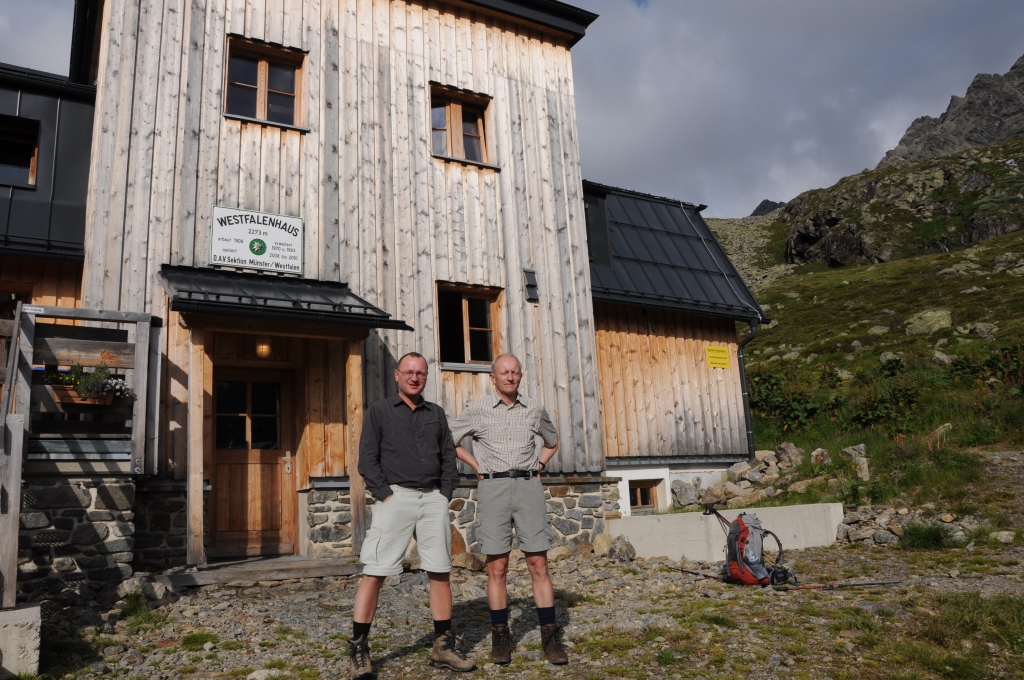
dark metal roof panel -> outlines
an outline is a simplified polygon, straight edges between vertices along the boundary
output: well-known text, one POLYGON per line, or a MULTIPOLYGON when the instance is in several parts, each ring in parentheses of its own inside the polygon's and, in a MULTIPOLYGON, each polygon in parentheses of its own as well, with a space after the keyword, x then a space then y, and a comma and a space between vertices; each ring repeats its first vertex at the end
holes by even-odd
POLYGON ((755 318, 765 321, 766 316, 694 205, 670 199, 588 182, 584 182, 584 192, 605 195, 611 253, 611 267, 591 264, 593 299, 599 302, 611 302, 745 320, 755 318))
POLYGON ((176 311, 311 322, 413 330, 409 325, 355 295, 346 284, 309 279, 281 277, 165 264, 160 270, 159 278, 170 299, 171 310, 176 311))
POLYGON ((557 0, 465 0, 466 2, 555 29, 572 35, 572 45, 584 37, 586 29, 599 15, 557 0))

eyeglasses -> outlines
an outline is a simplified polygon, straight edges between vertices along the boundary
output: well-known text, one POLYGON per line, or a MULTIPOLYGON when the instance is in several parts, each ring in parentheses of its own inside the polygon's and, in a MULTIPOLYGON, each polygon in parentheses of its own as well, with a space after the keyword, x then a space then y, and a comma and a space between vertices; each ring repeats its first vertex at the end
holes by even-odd
POLYGON ((414 371, 398 371, 406 380, 410 380, 416 378, 424 379, 428 376, 426 372, 414 371))

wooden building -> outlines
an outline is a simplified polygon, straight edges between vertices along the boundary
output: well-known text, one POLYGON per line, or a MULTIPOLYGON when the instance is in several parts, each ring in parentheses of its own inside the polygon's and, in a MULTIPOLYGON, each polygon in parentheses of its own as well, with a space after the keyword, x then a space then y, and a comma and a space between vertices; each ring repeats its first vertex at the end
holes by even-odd
POLYGON ((665 510, 672 506, 670 487, 672 479, 701 477, 705 483, 717 480, 725 466, 754 456, 741 345, 737 342, 736 322, 749 323, 753 333, 766 316, 700 215, 704 207, 666 198, 584 182, 598 363, 603 411, 603 434, 607 470, 619 478, 620 495, 631 502, 622 504, 624 513, 665 510))
MULTIPOLYGON (((38 524, 22 530, 19 573, 29 598, 73 582, 86 602, 102 584, 147 569, 237 555, 357 555, 372 504, 354 467, 364 405, 392 393, 395 360, 410 350, 426 355, 430 371, 426 396, 453 414, 491 389, 486 374, 495 355, 510 350, 523 359, 525 392, 546 404, 560 432, 560 449, 548 468, 558 542, 589 544, 632 495, 665 504, 670 474, 720 468, 749 454, 750 439, 735 321, 757 322, 764 316, 699 215, 699 207, 583 182, 580 168, 571 51, 596 15, 550 0, 77 0, 70 78, 48 77, 50 92, 86 106, 73 120, 81 129, 55 136, 44 115, 11 108, 0 67, 0 114, 43 131, 25 167, 44 183, 47 172, 78 171, 77 221, 61 222, 56 207, 31 225, 8 223, 0 254, 0 305, 22 303, 21 353, 10 352, 29 398, 14 400, 30 452, 23 505, 38 524), (106 406, 62 401, 41 370, 64 371, 76 357, 107 364, 136 388, 127 400, 106 406), (64 330, 35 323, 51 306, 86 308, 60 314, 64 330), (54 572, 55 546, 76 560, 67 572, 54 572), (68 140, 77 140, 77 154, 60 156, 68 140)), ((468 476, 452 506, 456 551, 475 549, 474 481, 468 476)), ((12 208, 31 190, 0 180, 12 208)))

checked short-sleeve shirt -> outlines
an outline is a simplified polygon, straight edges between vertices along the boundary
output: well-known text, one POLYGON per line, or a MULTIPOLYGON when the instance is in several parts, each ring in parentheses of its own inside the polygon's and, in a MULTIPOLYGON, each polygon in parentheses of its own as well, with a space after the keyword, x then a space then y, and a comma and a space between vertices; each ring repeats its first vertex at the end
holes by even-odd
POLYGON ((466 436, 473 439, 473 452, 482 473, 495 473, 513 470, 536 470, 539 456, 534 437, 540 436, 546 447, 554 447, 558 440, 557 431, 545 408, 537 401, 520 395, 510 407, 496 394, 470 403, 458 417, 450 421, 453 438, 457 446, 466 436))

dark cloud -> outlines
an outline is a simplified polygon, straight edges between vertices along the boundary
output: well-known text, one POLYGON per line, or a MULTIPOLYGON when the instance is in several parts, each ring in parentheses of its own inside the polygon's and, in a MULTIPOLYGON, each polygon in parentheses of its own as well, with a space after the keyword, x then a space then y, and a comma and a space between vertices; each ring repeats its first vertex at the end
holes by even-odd
POLYGON ((0 0, 0 62, 66 76, 69 70, 71 33, 73 22, 74 0, 0 0))
POLYGON ((574 74, 584 176, 592 180, 708 204, 708 216, 748 215, 762 199, 788 200, 804 190, 830 185, 842 177, 876 165, 886 150, 894 146, 914 117, 941 114, 953 94, 962 95, 977 72, 1004 73, 1024 51, 1024 3, 1016 0, 777 0, 770 2, 742 0, 577 0, 573 3, 602 15, 574 49, 574 74))

